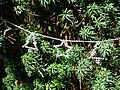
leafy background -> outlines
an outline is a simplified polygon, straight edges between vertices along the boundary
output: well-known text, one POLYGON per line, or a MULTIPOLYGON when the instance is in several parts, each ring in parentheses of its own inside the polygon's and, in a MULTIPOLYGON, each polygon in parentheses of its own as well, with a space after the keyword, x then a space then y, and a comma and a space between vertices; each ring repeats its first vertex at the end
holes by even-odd
MULTIPOLYGON (((94 43, 66 43, 74 48, 68 53, 69 57, 60 56, 62 57, 56 57, 57 50, 52 46, 55 45, 60 44, 60 42, 53 40, 44 38, 36 35, 35 39, 37 43, 38 51, 34 50, 28 52, 26 48, 22 48, 22 46, 26 41, 29 34, 24 31, 12 26, 8 24, 8 26, 12 27, 12 30, 6 33, 6 36, 3 35, 6 28, 3 23, 0 27, 0 82, 1 90, 120 90, 120 40, 112 41, 103 41, 112 38, 120 38, 120 32, 120 1, 118 0, 2 0, 0 3, 0 20, 5 19, 31 31, 67 40, 69 39, 78 40, 88 40, 92 41, 96 40, 101 41, 96 51, 97 52, 96 57, 107 58, 104 60, 99 60, 89 59, 90 54, 94 47, 94 43)), ((59 48, 62 53, 66 55, 66 50, 64 46, 59 48)), ((33 42, 30 42, 31 47, 32 46, 33 42)))

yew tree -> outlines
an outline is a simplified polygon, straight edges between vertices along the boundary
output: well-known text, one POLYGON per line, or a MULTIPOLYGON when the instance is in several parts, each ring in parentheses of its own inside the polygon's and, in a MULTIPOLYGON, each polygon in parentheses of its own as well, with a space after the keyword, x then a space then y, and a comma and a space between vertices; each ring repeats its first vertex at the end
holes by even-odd
POLYGON ((0 3, 0 82, 1 90, 120 90, 120 0, 2 0, 0 3))

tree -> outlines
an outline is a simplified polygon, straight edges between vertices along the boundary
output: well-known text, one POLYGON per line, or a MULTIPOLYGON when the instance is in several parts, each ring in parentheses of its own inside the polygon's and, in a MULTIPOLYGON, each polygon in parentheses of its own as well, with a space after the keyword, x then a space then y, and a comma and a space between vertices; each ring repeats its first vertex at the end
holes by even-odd
POLYGON ((7 0, 9 1, 2 0, 0 5, 10 7, 7 11, 3 6, 0 11, 2 11, 1 16, 3 20, 1 20, 0 29, 1 30, 0 35, 0 63, 3 66, 1 72, 5 71, 6 75, 1 76, 2 82, 2 86, 1 84, 3 90, 38 90, 98 90, 119 90, 120 88, 120 53, 120 42, 118 38, 120 38, 120 33, 119 26, 120 28, 119 15, 119 8, 120 1, 118 0, 83 0, 7 0), (12 16, 6 17, 3 15, 8 15, 9 10, 12 16), (14 18, 11 22, 11 18, 14 18))

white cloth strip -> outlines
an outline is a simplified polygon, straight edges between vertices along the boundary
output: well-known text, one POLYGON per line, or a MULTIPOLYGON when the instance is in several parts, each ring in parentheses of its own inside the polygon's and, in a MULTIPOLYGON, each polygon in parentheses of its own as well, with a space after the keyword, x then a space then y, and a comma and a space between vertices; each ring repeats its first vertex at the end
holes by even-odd
MULTIPOLYGON (((91 41, 77 40, 66 40, 62 39, 49 36, 41 34, 38 35, 42 36, 40 37, 47 38, 55 40, 68 42, 79 43, 96 43, 97 41, 91 41)), ((16 27, 29 33, 33 33, 27 29, 25 29, 17 25, 6 20, 3 20, 6 22, 16 27)), ((110 41, 119 40, 120 38, 116 38, 114 39, 110 39, 102 41, 100 41, 98 42, 103 42, 110 41)))

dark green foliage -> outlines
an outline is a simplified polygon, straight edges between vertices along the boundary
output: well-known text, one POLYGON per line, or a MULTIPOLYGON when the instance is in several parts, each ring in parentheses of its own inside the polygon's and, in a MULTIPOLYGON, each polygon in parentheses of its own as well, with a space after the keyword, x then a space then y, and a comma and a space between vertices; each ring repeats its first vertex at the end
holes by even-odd
POLYGON ((107 41, 105 42, 101 42, 100 46, 99 47, 98 51, 102 57, 112 56, 113 51, 112 53, 113 49, 113 45, 111 41, 107 41))
POLYGON ((81 29, 79 35, 83 38, 81 39, 88 40, 97 40, 99 38, 96 37, 96 33, 93 31, 95 28, 87 24, 86 26, 85 26, 81 29))
MULTIPOLYGON (((1 0, 0 4, 5 5, 10 5, 10 8, 14 9, 12 12, 17 14, 14 16, 19 17, 20 20, 16 19, 18 25, 22 25, 20 26, 26 28, 30 31, 33 32, 34 36, 30 36, 31 34, 19 29, 12 27, 12 25, 8 24, 13 30, 7 32, 7 33, 4 37, 4 27, 0 26, 0 63, 4 67, 6 74, 5 76, 1 78, 3 84, 1 85, 3 90, 7 89, 8 90, 120 90, 120 40, 107 40, 109 39, 120 38, 120 0, 59 0, 7 0, 9 1, 1 0), (96 53, 93 57, 104 58, 96 64, 97 59, 95 60, 89 58, 93 49, 95 48, 93 43, 87 42, 80 43, 64 42, 66 45, 60 46, 62 47, 55 48, 55 45, 58 45, 62 42, 52 39, 44 38, 40 35, 42 34, 59 38, 66 40, 70 39, 79 40, 102 41, 97 46, 96 53), (25 49, 22 45, 29 41, 27 46, 35 48, 35 43, 38 49, 25 49), (73 47, 68 53, 67 45, 73 47), (58 55, 61 54, 61 56, 58 55)), ((4 19, 8 20, 12 17, 9 17, 4 19)), ((1 13, 0 16, 4 17, 1 13)))
POLYGON ((2 34, 0 32, 0 49, 2 47, 2 43, 4 40, 2 39, 4 39, 2 34))
POLYGON ((108 70, 105 69, 107 68, 96 68, 95 73, 95 78, 94 76, 95 80, 93 80, 92 85, 92 90, 115 90, 116 89, 115 84, 115 82, 113 76, 112 76, 110 71, 108 70))

